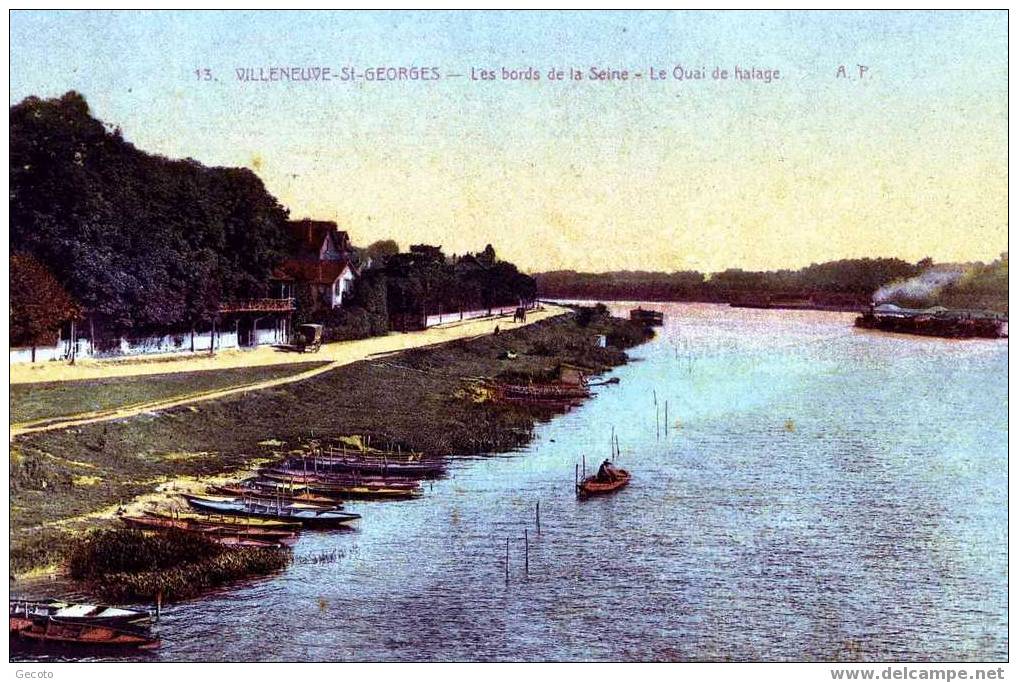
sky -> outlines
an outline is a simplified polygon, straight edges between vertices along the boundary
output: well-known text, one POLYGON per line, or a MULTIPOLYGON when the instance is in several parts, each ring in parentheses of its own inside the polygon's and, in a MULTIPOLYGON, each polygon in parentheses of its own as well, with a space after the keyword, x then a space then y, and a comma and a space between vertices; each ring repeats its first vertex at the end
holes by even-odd
POLYGON ((481 250, 486 243, 527 271, 790 269, 837 258, 879 256, 946 261, 992 260, 1007 249, 1007 15, 1005 11, 920 12, 311 12, 15 11, 11 15, 11 105, 29 96, 55 97, 74 89, 86 96, 94 116, 119 128, 139 149, 216 166, 244 166, 253 169, 293 216, 337 221, 360 246, 381 239, 442 245, 447 254, 481 250), (236 69, 283 66, 351 68, 362 74, 374 67, 435 67, 441 78, 429 81, 243 82, 236 69), (471 72, 537 69, 540 81, 472 80, 471 72), (734 79, 734 67, 779 70, 773 82, 734 79), (591 80, 591 67, 641 73, 625 81, 591 80), (548 70, 581 70, 584 80, 549 81, 548 70), (704 71, 705 79, 675 79, 676 67, 704 71), (729 72, 728 79, 713 79, 715 67, 729 72), (670 78, 649 81, 650 69, 670 78))

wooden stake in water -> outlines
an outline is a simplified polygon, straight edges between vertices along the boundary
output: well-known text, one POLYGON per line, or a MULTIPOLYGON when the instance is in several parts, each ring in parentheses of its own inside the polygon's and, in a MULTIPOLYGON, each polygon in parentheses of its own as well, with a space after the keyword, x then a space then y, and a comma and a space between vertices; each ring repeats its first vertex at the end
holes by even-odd
POLYGON ((505 564, 505 581, 508 585, 509 579, 509 539, 507 536, 506 541, 505 564))
POLYGON ((537 501, 535 510, 536 522, 536 526, 537 532, 540 536, 541 531, 540 514, 540 503, 541 502, 537 501))
POLYGON ((158 624, 161 614, 162 597, 163 595, 162 590, 159 590, 157 594, 156 603, 156 621, 158 624))
POLYGON ((525 576, 529 578, 529 543, 528 532, 525 527, 525 576))
POLYGON ((665 433, 667 436, 669 426, 668 411, 668 402, 666 399, 664 406, 664 411, 665 433))

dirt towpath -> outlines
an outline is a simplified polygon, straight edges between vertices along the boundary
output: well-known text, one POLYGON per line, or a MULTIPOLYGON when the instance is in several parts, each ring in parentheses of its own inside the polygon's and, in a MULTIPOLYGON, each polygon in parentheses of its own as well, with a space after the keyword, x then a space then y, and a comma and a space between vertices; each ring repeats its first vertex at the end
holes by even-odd
POLYGON ((507 330, 563 314, 568 310, 555 306, 547 306, 528 314, 527 323, 513 323, 511 317, 485 318, 451 323, 412 333, 394 333, 387 336, 324 345, 318 354, 302 354, 265 346, 248 351, 222 351, 213 356, 198 355, 122 360, 83 360, 74 365, 54 362, 11 365, 11 384, 108 378, 300 363, 310 360, 325 361, 329 363, 301 373, 240 386, 179 396, 97 412, 86 413, 11 425, 11 438, 30 433, 68 428, 96 422, 121 419, 136 415, 273 387, 306 379, 361 360, 411 349, 492 334, 496 327, 507 330))

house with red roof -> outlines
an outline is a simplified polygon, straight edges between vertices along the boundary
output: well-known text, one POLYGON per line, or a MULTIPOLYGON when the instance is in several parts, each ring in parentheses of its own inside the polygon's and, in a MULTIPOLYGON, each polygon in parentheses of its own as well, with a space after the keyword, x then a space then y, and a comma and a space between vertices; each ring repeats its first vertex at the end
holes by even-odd
POLYGON ((288 222, 287 228, 291 233, 295 245, 291 256, 273 271, 272 278, 279 286, 282 298, 295 298, 299 287, 308 287, 311 294, 313 310, 339 307, 352 290, 353 284, 359 272, 347 232, 339 230, 336 222, 305 219, 288 222))

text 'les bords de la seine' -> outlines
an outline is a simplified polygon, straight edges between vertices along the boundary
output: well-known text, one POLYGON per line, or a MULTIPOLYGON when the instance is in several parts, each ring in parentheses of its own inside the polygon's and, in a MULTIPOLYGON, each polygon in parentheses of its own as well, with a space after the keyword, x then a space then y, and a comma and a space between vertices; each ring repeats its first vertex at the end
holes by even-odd
MULTIPOLYGON (((500 67, 470 67, 466 73, 444 72, 436 66, 386 66, 361 69, 349 66, 335 68, 324 66, 276 66, 238 67, 234 69, 235 80, 246 83, 299 82, 354 82, 433 81, 445 78, 467 78, 472 81, 488 82, 493 81, 636 81, 640 80, 661 81, 671 80, 680 81, 720 80, 755 81, 769 83, 781 79, 780 70, 753 66, 712 67, 676 65, 670 68, 652 67, 642 70, 624 68, 604 68, 593 66, 586 69, 552 67, 542 70, 535 67, 518 68, 500 67)), ((194 72, 197 79, 207 81, 218 80, 210 68, 198 68, 194 72)))

